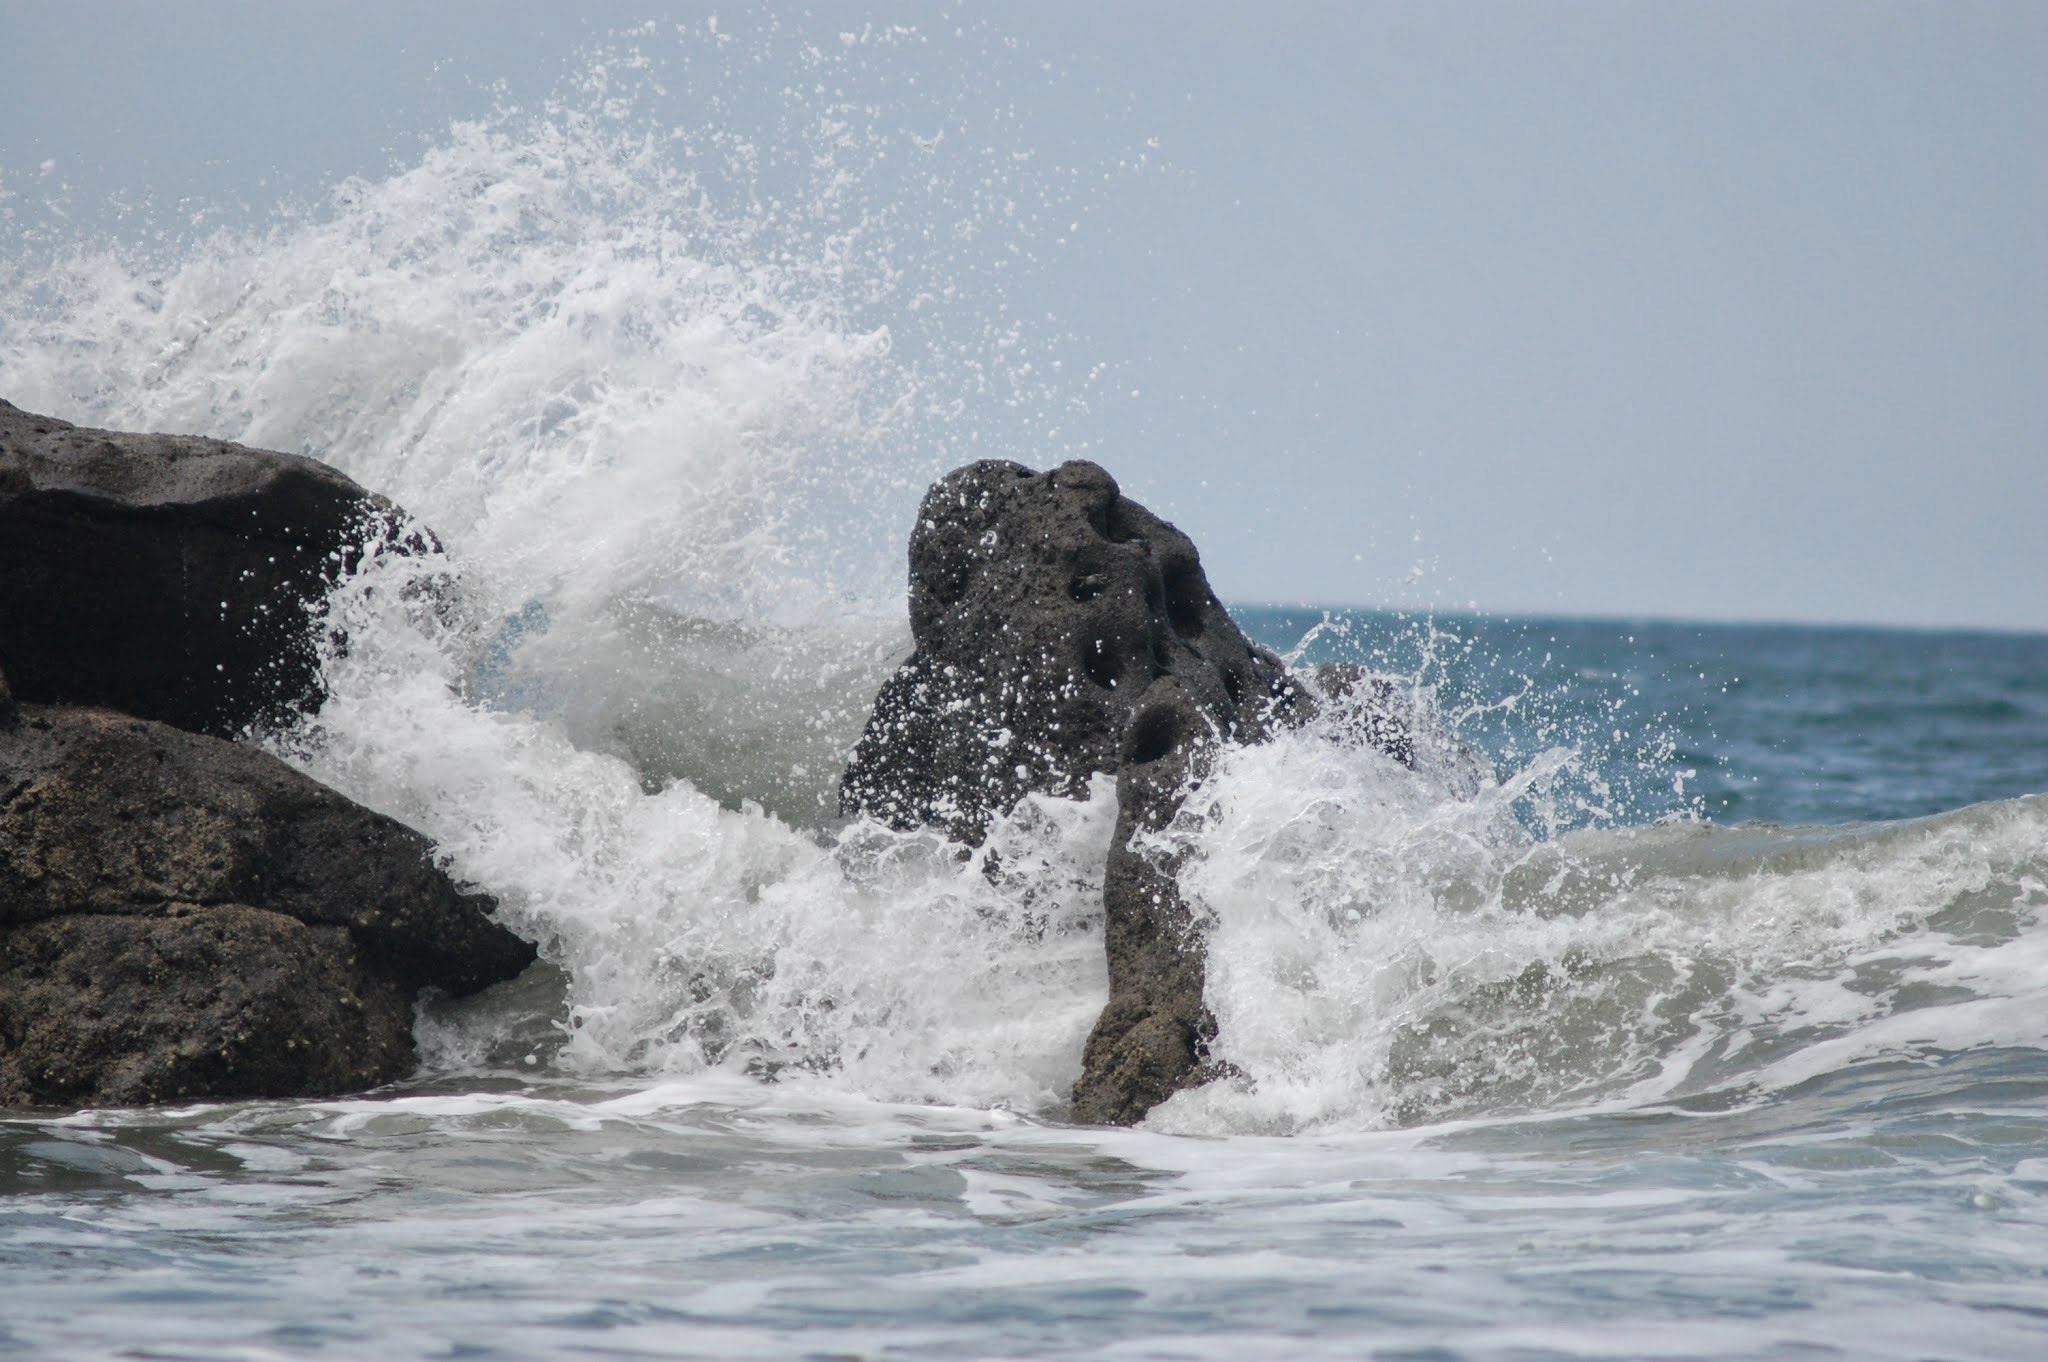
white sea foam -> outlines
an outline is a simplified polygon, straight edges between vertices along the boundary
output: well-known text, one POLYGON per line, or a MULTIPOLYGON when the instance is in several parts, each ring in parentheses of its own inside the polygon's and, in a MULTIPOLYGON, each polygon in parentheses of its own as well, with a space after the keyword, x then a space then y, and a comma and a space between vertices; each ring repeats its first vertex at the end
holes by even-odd
POLYGON ((1208 927, 1208 997, 1221 1028, 1215 1052, 1239 1077, 1179 1096, 1153 1116, 1154 1126, 1188 1132, 1335 1128, 1781 1088, 1853 1062, 2002 1044, 2048 1048, 2048 978, 2031 967, 2043 945, 2048 801, 2036 796, 1895 826, 1808 832, 1719 828, 1697 823, 1598 829, 1538 841, 1514 813, 1571 764, 1560 752, 1463 801, 1313 731, 1229 755, 1197 807, 1156 840, 1160 851, 1185 856, 1181 884, 1208 927))
POLYGON ((328 666, 331 702, 281 749, 325 781, 430 833, 455 872, 488 888, 567 976, 566 1043, 541 1048, 570 1068, 668 1073, 719 1063, 823 1071, 876 1094, 1043 1107, 1064 1094, 1103 986, 1091 923, 1112 811, 1103 800, 1026 808, 995 841, 1007 868, 995 877, 932 840, 859 829, 831 839, 838 772, 876 686, 905 650, 897 533, 925 480, 985 429, 972 393, 1006 414, 1033 402, 1031 341, 1000 315, 964 325, 949 300, 971 299, 1036 230, 1000 192, 1030 172, 907 141, 875 112, 792 86, 782 116, 801 128, 785 146, 659 127, 620 90, 617 62, 592 66, 577 99, 452 128, 418 163, 377 181, 352 180, 261 232, 212 234, 162 256, 91 244, 14 265, 0 383, 20 404, 107 426, 194 431, 315 454, 395 498, 434 529, 445 555, 381 557, 332 603, 350 643, 328 666), (920 194, 884 203, 861 176, 895 152, 919 178, 920 194), (896 242, 938 230, 945 244, 920 266, 896 242))

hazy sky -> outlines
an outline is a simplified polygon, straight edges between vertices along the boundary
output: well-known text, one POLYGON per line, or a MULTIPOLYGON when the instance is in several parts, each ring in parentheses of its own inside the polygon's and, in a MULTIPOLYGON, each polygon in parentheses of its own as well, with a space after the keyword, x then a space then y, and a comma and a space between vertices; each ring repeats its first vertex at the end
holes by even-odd
MULTIPOLYGON (((642 17, 697 30, 715 12, 728 33, 776 15, 825 37, 875 18, 949 32, 964 12, 983 34, 941 54, 985 73, 1015 145, 1075 164, 1151 158, 1093 202, 1086 239, 1033 278, 1023 311, 1052 314, 1085 356, 1115 366, 1117 399, 1094 403, 1079 432, 1130 491, 1193 533, 1226 599, 1477 607, 1496 612, 1941 623, 2048 629, 2048 11, 2041 3, 1087 4, 756 7, 526 4, 50 4, 0 0, 0 187, 25 200, 56 191, 88 220, 104 197, 267 201, 410 157, 448 118, 482 110, 490 83, 532 100, 562 81, 578 46, 642 17)), ((684 103, 721 94, 741 118, 750 92, 677 70, 684 103)), ((925 84, 884 88, 912 120, 925 84)))

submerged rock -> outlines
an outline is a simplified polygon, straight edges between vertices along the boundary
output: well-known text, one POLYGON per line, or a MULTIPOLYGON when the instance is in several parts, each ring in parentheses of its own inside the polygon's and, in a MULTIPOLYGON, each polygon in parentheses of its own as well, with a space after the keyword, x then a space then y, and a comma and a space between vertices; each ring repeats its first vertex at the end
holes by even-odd
POLYGON ((367 542, 401 534, 402 516, 393 505, 316 460, 203 438, 88 430, 0 402, 0 660, 21 702, 105 705, 195 731, 225 736, 283 722, 319 700, 317 606, 367 542))
POLYGON ((423 987, 463 994, 516 975, 535 958, 534 947, 491 920, 492 900, 460 889, 435 864, 424 837, 331 791, 262 751, 107 710, 22 704, 0 732, 0 1104, 130 1104, 183 1098, 345 1092, 401 1078, 413 1064, 412 1004, 423 987))

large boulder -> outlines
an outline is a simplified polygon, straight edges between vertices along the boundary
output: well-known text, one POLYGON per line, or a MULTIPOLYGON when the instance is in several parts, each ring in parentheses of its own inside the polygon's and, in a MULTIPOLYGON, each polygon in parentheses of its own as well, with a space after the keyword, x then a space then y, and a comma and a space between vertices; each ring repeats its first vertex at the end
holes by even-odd
POLYGON ((130 1104, 183 1098, 334 1093, 399 1079, 413 1066, 412 1009, 422 988, 464 993, 515 975, 534 959, 534 948, 491 919, 492 900, 460 889, 437 867, 424 837, 335 793, 262 751, 107 710, 0 702, 0 921, 0 1104, 130 1104))
POLYGON ((1271 704, 1292 694, 1292 680, 1278 657, 1246 640, 1211 591, 1194 544, 1182 532, 1122 495, 1113 477, 1094 463, 1074 460, 1043 474, 1007 461, 983 461, 954 471, 935 483, 922 502, 910 540, 909 609, 915 652, 884 685, 841 784, 841 808, 903 829, 936 824, 961 841, 979 844, 991 817, 1007 812, 1026 792, 1081 795, 1091 774, 1116 772, 1127 728, 1165 682, 1194 726, 1228 739, 1262 732, 1271 704))
POLYGON ((0 664, 23 702, 102 705, 221 737, 283 723, 319 700, 317 611, 330 586, 369 542, 407 534, 393 505, 316 460, 203 438, 94 430, 26 412, 0 400, 0 664))
POLYGON ((289 916, 236 903, 201 908, 170 904, 154 918, 106 914, 67 915, 0 932, 0 1105, 123 1105, 234 1096, 314 1096, 360 1091, 403 1076, 413 1064, 411 996, 363 966, 358 949, 342 928, 309 926, 289 916))
POLYGON ((1314 703, 1276 655, 1247 641, 1217 599, 1188 536, 1121 494, 1113 477, 1094 463, 1074 461, 1042 474, 1013 463, 987 460, 949 473, 924 498, 910 542, 910 613, 915 652, 884 686, 841 785, 842 808, 902 828, 933 825, 970 844, 1027 792, 1080 795, 1095 772, 1117 774, 1118 823, 1105 871, 1104 922, 1111 995, 1087 1043, 1072 1110, 1080 1121, 1131 1124, 1174 1092, 1207 1079, 1215 1025, 1203 1001, 1205 960, 1199 927, 1179 894, 1175 864, 1132 845, 1139 832, 1164 829, 1204 777, 1216 743, 1258 740, 1276 723, 1300 718, 1314 703))

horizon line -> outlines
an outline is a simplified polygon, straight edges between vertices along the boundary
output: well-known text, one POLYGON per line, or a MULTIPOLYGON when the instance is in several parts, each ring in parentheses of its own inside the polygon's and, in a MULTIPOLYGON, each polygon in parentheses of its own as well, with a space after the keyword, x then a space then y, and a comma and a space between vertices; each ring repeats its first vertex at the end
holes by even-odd
POLYGON ((1502 622, 1527 621, 1551 621, 1576 624, 1673 625, 1714 628, 1807 629, 1842 631, 1989 635, 2048 638, 2048 625, 2037 626, 1967 623, 1886 622, 1848 619, 1808 619, 1766 616, 1753 617, 1558 610, 1492 610, 1465 606, 1443 607, 1321 601, 1232 600, 1229 609, 1309 611, 1376 614, 1428 618, 1448 617, 1502 622))

